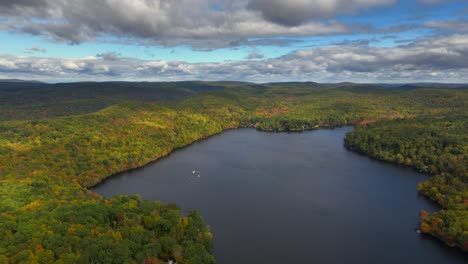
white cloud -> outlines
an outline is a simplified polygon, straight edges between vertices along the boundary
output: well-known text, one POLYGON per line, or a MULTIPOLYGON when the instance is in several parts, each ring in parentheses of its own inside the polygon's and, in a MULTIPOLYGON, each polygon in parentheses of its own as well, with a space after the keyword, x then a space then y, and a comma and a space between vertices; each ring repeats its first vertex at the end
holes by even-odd
POLYGON ((0 75, 16 78, 47 80, 139 80, 151 80, 155 81, 174 80, 238 80, 258 82, 283 81, 308 81, 331 82, 347 81, 366 82, 407 82, 426 81, 449 82, 468 82, 468 35, 455 34, 448 36, 423 39, 411 44, 395 47, 371 47, 359 45, 344 45, 324 47, 298 51, 276 58, 270 59, 217 63, 190 63, 179 61, 150 61, 124 57, 110 60, 102 56, 77 59, 44 58, 36 57, 22 57, 7 55, 0 56, 0 75))
POLYGON ((75 62, 70 60, 66 60, 62 62, 61 65, 65 70, 72 70, 76 71, 82 69, 82 68, 85 64, 81 62, 75 62))
POLYGON ((6 70, 18 69, 16 68, 18 68, 14 62, 9 60, 5 58, 0 58, 0 69, 2 69, 2 68, 6 70))

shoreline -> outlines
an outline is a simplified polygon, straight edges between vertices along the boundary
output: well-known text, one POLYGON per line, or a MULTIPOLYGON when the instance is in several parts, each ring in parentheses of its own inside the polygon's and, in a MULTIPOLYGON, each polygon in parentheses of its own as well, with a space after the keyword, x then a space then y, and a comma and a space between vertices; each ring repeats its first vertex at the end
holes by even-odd
POLYGON ((221 134, 226 131, 239 129, 250 128, 248 127, 237 127, 235 128, 231 128, 225 129, 220 132, 204 137, 195 140, 183 146, 173 148, 167 153, 140 166, 138 166, 126 169, 109 175, 104 177, 98 182, 92 185, 88 186, 82 186, 82 187, 92 191, 93 188, 104 182, 108 179, 112 177, 120 174, 129 172, 137 170, 154 163, 160 160, 169 156, 176 151, 180 150, 189 146, 210 138, 221 134))
MULTIPOLYGON (((350 125, 332 126, 325 126, 313 127, 305 129, 291 130, 265 130, 257 128, 256 125, 250 126, 240 126, 224 129, 221 131, 195 140, 185 145, 174 148, 167 153, 140 166, 130 168, 114 173, 103 178, 98 182, 92 185, 84 187, 86 189, 102 197, 102 196, 94 192, 93 189, 101 184, 103 184, 112 177, 117 176, 121 174, 130 172, 141 169, 169 156, 173 153, 182 149, 211 138, 220 135, 225 132, 233 130, 244 129, 254 129, 259 132, 272 133, 297 133, 308 132, 323 129, 333 129, 343 127, 353 127, 353 130, 357 124, 348 124, 350 125)), ((410 165, 399 164, 391 161, 376 158, 366 153, 348 146, 343 141, 343 147, 348 150, 371 159, 376 161, 381 162, 395 166, 412 169, 414 171, 423 174, 427 179, 423 182, 427 181, 431 177, 436 175, 420 171, 415 167, 410 165)), ((464 250, 456 245, 447 243, 442 239, 429 233, 430 234, 422 233, 422 231, 419 235, 425 236, 440 242, 449 247, 458 249, 467 254, 468 252, 464 250)), ((417 194, 422 196, 429 202, 437 206, 439 210, 444 210, 444 207, 438 202, 427 195, 417 190, 417 194)), ((416 229, 420 229, 420 221, 416 229)))
POLYGON ((183 146, 173 148, 169 152, 146 163, 145 164, 123 170, 109 175, 104 177, 98 182, 94 184, 87 186, 81 186, 81 187, 92 191, 93 188, 104 182, 108 179, 114 176, 124 173, 129 172, 140 169, 148 165, 149 165, 169 156, 174 152, 189 146, 208 139, 212 137, 217 136, 227 131, 241 129, 254 129, 259 132, 270 133, 297 133, 308 132, 321 129, 332 129, 340 127, 353 126, 353 127, 356 125, 344 125, 342 126, 324 126, 302 130, 292 131, 283 130, 281 131, 275 131, 263 130, 259 129, 255 126, 240 126, 231 128, 227 128, 217 133, 212 134, 208 136, 197 139, 183 146))

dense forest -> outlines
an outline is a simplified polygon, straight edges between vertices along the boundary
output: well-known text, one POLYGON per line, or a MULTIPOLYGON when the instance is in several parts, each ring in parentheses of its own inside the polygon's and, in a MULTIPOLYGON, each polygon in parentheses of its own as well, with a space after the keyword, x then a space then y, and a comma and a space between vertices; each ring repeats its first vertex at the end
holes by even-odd
POLYGON ((349 133, 345 140, 345 145, 349 148, 366 154, 377 159, 396 163, 407 166, 411 166, 420 171, 434 175, 428 181, 419 183, 419 191, 440 204, 444 209, 431 216, 425 211, 420 211, 421 223, 420 230, 424 233, 431 234, 445 241, 448 245, 457 246, 468 251, 468 141, 468 116, 466 112, 454 112, 440 116, 424 116, 415 118, 384 121, 367 126, 362 126, 349 133))
POLYGON ((113 174, 144 165, 168 154, 175 149, 231 128, 254 127, 263 131, 300 131, 330 126, 359 125, 346 139, 346 146, 376 158, 413 166, 419 170, 436 175, 420 185, 420 191, 440 203, 444 209, 432 215, 421 212, 421 230, 467 251, 468 210, 466 160, 468 148, 467 139, 466 103, 468 98, 468 90, 462 87, 385 86, 377 85, 295 83, 257 84, 231 82, 129 83, 111 83, 42 84, 38 83, 0 84, 0 199, 0 263, 68 263, 72 262, 91 263, 160 263, 174 260, 178 263, 215 263, 212 254, 212 234, 197 211, 183 216, 177 206, 145 201, 136 196, 121 196, 106 200, 87 189, 113 174))

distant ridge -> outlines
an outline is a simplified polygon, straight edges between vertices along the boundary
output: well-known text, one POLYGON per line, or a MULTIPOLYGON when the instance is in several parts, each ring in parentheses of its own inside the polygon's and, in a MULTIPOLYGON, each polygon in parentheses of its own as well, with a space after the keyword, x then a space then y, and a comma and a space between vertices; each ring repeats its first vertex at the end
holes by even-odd
POLYGON ((275 86, 279 87, 288 86, 299 88, 346 88, 350 89, 357 88, 389 88, 403 90, 410 90, 422 88, 435 88, 458 89, 468 89, 468 83, 442 83, 426 82, 404 83, 355 83, 351 82, 321 83, 309 81, 299 82, 274 82, 260 83, 237 81, 203 81, 199 80, 187 81, 167 81, 163 82, 159 81, 123 81, 119 80, 115 81, 87 81, 65 82, 49 83, 36 80, 8 79, 0 79, 0 84, 13 87, 20 86, 25 86, 37 84, 48 86, 58 86, 95 85, 100 87, 109 85, 128 86, 143 86, 147 87, 154 85, 166 85, 170 86, 179 85, 187 85, 193 88, 198 86, 201 87, 218 87, 223 86, 227 87, 246 86, 253 88, 262 88, 275 86))
POLYGON ((38 83, 45 84, 45 82, 43 82, 35 80, 29 80, 13 79, 0 79, 0 83, 38 83))

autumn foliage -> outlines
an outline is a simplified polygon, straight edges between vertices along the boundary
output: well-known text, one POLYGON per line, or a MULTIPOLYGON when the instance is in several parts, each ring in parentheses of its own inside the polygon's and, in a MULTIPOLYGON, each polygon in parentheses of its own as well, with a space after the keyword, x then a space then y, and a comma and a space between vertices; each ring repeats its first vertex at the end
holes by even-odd
POLYGON ((465 104, 468 97, 466 90, 428 89, 401 90, 369 85, 321 85, 221 83, 183 82, 179 83, 86 83, 59 85, 42 84, 38 87, 0 87, 0 143, 0 263, 163 263, 169 260, 190 264, 215 263, 212 253, 212 234, 197 211, 183 216, 176 205, 145 201, 134 195, 105 199, 87 189, 113 174, 141 166, 166 155, 175 149, 231 128, 244 127, 255 127, 259 130, 297 132, 312 129, 378 121, 374 124, 359 127, 346 138, 346 146, 376 158, 414 167, 419 170, 436 175, 420 185, 420 191, 440 203, 445 209, 430 216, 422 215, 421 230, 466 250, 467 232, 466 163, 467 149, 465 104))

